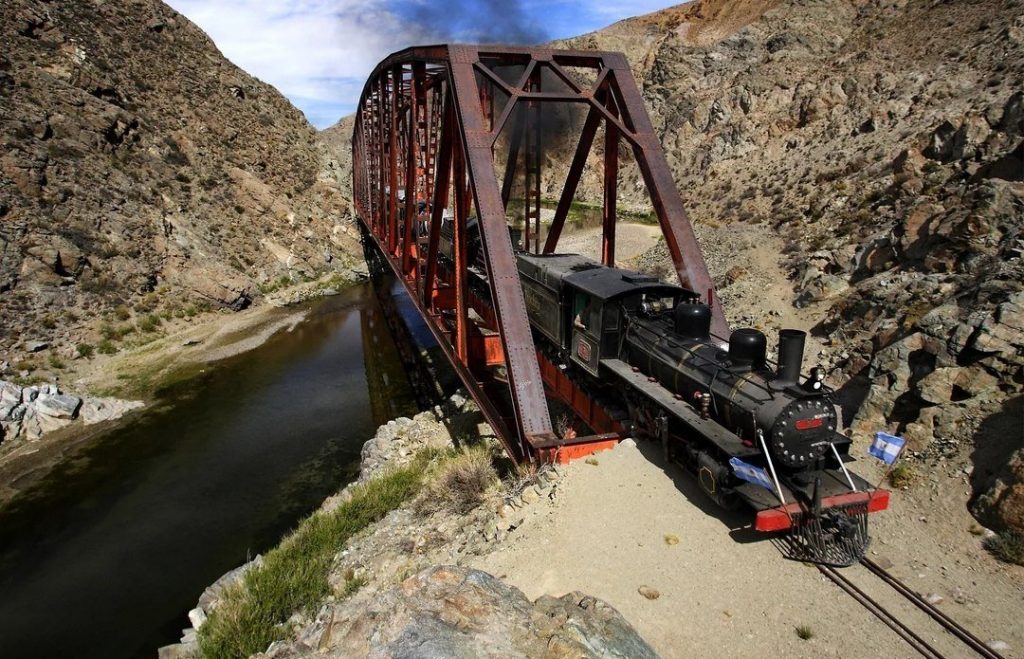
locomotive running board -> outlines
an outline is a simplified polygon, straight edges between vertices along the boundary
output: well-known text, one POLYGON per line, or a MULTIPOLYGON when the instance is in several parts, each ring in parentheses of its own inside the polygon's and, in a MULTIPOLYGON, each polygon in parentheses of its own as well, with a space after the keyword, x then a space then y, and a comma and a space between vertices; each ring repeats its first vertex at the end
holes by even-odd
POLYGON ((751 446, 747 446, 738 436, 725 430, 722 426, 710 419, 703 418, 691 405, 677 397, 656 381, 627 363, 617 359, 604 359, 600 363, 624 382, 633 386, 634 390, 641 392, 658 406, 670 413, 693 433, 706 437, 722 451, 730 456, 743 457, 760 456, 760 451, 751 446))

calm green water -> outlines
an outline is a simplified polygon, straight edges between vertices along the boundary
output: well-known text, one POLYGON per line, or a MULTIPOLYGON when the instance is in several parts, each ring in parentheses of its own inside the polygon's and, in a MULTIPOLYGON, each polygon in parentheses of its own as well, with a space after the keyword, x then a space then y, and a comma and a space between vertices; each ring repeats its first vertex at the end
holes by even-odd
POLYGON ((200 378, 165 392, 157 408, 106 434, 50 474, 29 493, 0 513, 0 658, 27 657, 154 657, 158 646, 176 641, 201 591, 221 574, 273 545, 304 516, 357 474, 360 447, 382 421, 412 411, 413 400, 394 346, 368 285, 312 306, 309 319, 290 332, 282 332, 254 351, 219 363, 200 378))

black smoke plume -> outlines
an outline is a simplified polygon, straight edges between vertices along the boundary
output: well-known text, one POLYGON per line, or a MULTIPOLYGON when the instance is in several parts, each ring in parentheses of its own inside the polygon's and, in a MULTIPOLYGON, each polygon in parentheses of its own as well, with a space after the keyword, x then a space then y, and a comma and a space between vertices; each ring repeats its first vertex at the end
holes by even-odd
POLYGON ((541 17, 532 15, 521 2, 496 0, 400 0, 392 5, 392 10, 402 21, 409 21, 410 31, 418 33, 422 43, 462 42, 467 43, 497 43, 531 45, 548 41, 550 37, 541 22, 541 17))

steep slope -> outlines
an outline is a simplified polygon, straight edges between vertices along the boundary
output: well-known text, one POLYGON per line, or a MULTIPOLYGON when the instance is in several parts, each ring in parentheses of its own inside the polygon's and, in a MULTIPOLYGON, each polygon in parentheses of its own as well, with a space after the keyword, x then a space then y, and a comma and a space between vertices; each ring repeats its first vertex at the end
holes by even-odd
POLYGON ((341 118, 336 124, 319 132, 319 140, 323 145, 328 158, 324 167, 325 171, 330 172, 333 176, 346 197, 351 197, 352 175, 352 163, 351 140, 354 127, 355 114, 341 118))
MULTIPOLYGON (((1010 485, 1022 476, 1024 433, 1019 404, 1024 386, 1024 264, 1024 4, 1018 0, 956 2, 833 0, 818 2, 727 2, 708 0, 625 21, 565 45, 627 50, 687 206, 710 250, 727 253, 733 236, 746 237, 754 226, 779 235, 786 245, 777 258, 793 280, 794 296, 762 306, 759 320, 769 326, 779 308, 813 306, 821 317, 813 332, 826 346, 819 359, 829 367, 859 437, 884 428, 907 435, 923 472, 972 470, 978 513, 989 523, 1024 528, 1024 485, 1010 485)), ((635 167, 620 173, 620 194, 636 205, 643 202, 635 167)), ((591 179, 582 191, 585 198, 600 199, 599 181, 591 179)), ((717 273, 727 299, 733 279, 722 267, 717 273)), ((649 255, 648 261, 664 261, 664 248, 649 255)))
POLYGON ((349 208, 331 172, 322 170, 327 157, 313 127, 277 91, 230 64, 201 30, 158 0, 72 1, 11 0, 0 5, 0 300, 0 362, 8 360, 23 374, 44 362, 23 357, 28 340, 51 344, 51 360, 76 356, 75 346, 84 344, 116 350, 127 331, 141 337, 154 316, 190 315, 206 307, 243 308, 259 300, 262 291, 348 265, 356 243, 338 229, 349 208))

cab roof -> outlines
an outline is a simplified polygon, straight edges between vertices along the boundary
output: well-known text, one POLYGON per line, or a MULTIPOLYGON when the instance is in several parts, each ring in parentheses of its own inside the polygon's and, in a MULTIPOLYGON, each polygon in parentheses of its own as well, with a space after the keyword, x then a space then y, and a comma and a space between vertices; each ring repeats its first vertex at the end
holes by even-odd
POLYGON ((642 293, 664 296, 696 297, 695 293, 679 286, 662 282, 652 275, 624 269, 606 267, 586 257, 576 254, 558 254, 546 255, 518 254, 520 259, 529 263, 536 269, 546 271, 547 279, 558 278, 564 283, 603 301, 610 301, 629 294, 642 293))

